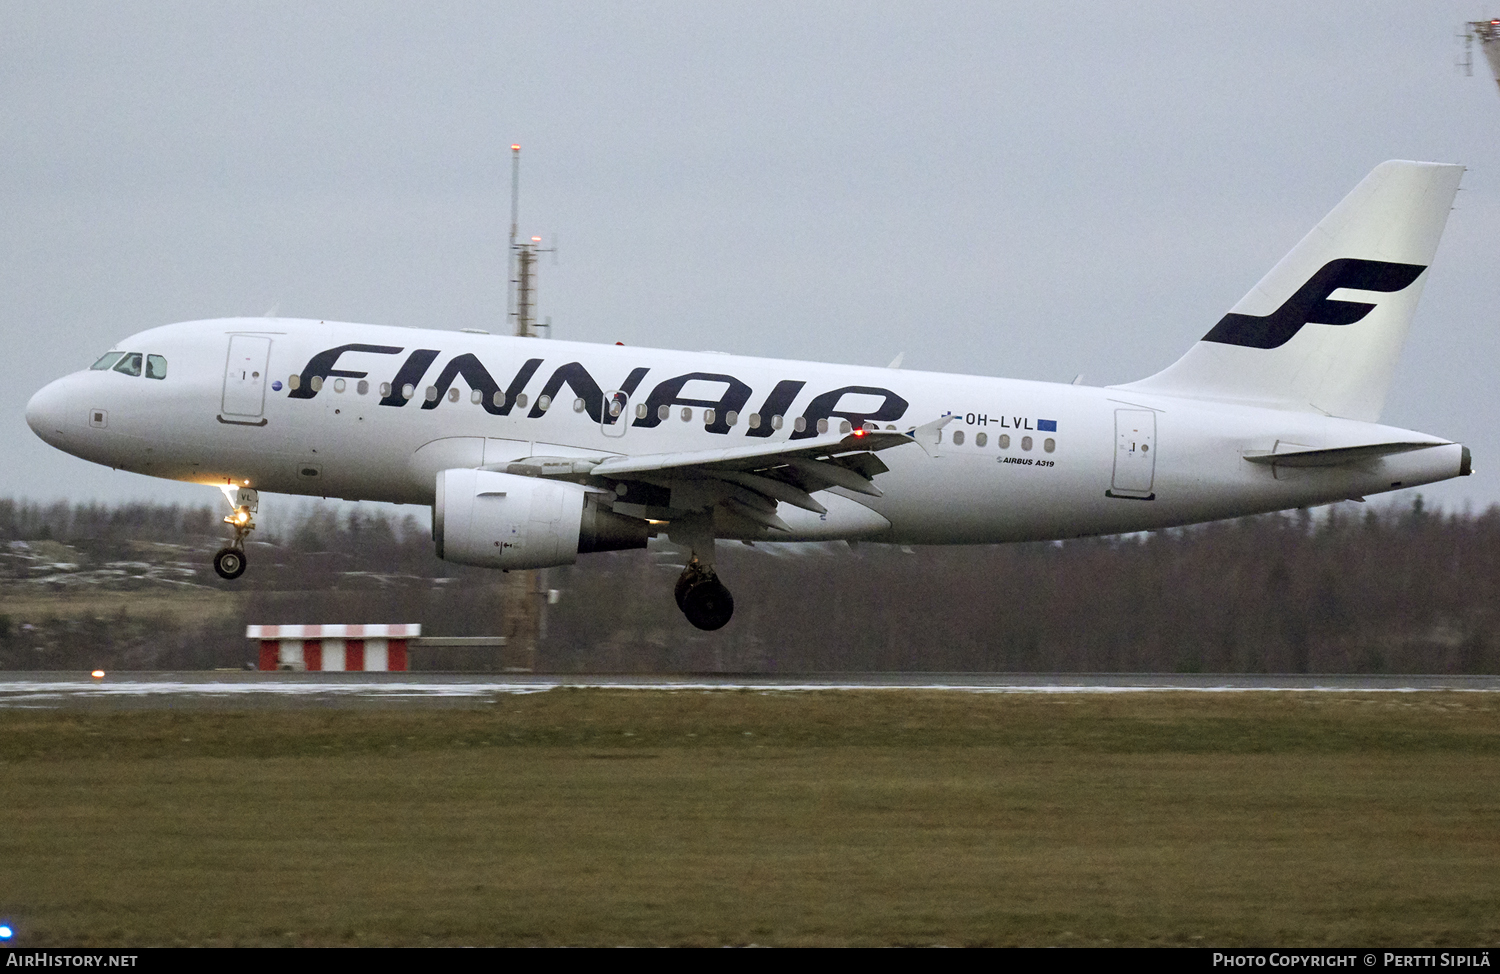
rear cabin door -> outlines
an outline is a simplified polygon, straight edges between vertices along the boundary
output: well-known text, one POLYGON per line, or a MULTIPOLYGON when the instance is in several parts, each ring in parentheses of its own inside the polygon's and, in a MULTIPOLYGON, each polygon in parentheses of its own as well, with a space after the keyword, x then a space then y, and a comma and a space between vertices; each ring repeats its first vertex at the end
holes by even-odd
POLYGON ((1155 441, 1155 414, 1152 410, 1118 409, 1116 413, 1116 446, 1110 496, 1146 500, 1153 499, 1154 465, 1156 456, 1155 441))
POLYGON ((259 417, 263 414, 268 360, 271 338, 249 335, 232 335, 230 339, 222 399, 222 412, 228 416, 251 418, 259 417))

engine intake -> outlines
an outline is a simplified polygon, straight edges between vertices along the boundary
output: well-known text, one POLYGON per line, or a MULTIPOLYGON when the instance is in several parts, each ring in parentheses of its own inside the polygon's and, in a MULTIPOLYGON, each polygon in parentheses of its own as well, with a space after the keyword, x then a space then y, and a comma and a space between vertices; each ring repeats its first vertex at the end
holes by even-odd
POLYGON ((646 521, 621 515, 597 506, 598 493, 577 484, 474 469, 447 469, 437 474, 432 531, 438 557, 456 563, 507 569, 541 568, 575 563, 579 553, 645 548, 649 527, 646 521))

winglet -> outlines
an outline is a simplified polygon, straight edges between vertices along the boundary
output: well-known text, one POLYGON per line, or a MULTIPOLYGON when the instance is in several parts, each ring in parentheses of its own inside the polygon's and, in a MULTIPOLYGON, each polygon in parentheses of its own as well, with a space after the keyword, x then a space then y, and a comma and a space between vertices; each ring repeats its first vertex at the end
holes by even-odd
POLYGON ((917 442, 929 456, 935 457, 939 455, 939 445, 941 441, 941 431, 946 425, 958 417, 955 413, 946 413, 941 418, 910 430, 905 434, 917 442))

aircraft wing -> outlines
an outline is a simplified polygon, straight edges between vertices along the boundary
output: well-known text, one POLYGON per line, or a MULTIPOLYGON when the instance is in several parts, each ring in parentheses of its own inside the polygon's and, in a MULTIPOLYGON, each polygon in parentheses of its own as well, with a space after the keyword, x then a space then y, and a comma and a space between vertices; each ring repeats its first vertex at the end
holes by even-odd
POLYGON ((705 503, 689 503, 690 508, 725 502, 742 517, 779 530, 789 530, 774 513, 779 501, 822 515, 827 511, 811 494, 835 486, 875 497, 883 495, 872 479, 889 469, 875 453, 914 442, 932 453, 942 427, 957 417, 950 415, 904 432, 865 428, 843 433, 832 432, 805 439, 714 450, 597 458, 533 457, 506 464, 504 472, 541 477, 586 477, 659 484, 696 482, 706 490, 680 491, 705 503))

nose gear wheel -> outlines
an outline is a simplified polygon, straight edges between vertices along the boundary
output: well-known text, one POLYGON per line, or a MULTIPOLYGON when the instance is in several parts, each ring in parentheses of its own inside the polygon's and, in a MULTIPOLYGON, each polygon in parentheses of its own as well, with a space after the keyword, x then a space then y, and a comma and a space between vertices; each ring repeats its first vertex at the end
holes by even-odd
POLYGON ((216 572, 221 578, 232 580, 241 576, 247 567, 244 553, 241 549, 233 547, 226 547, 218 551, 213 558, 213 565, 216 572))

